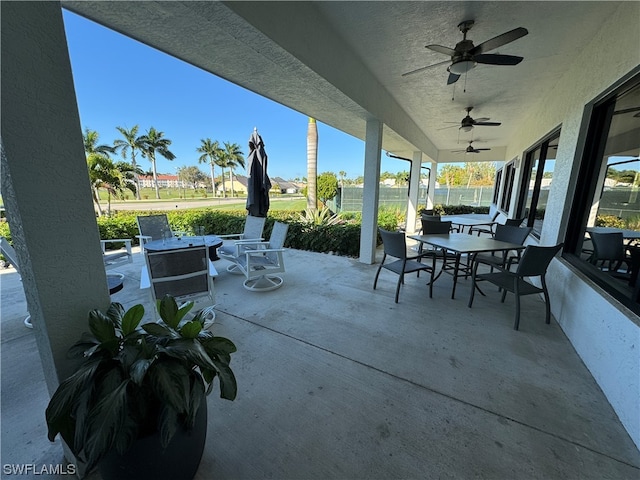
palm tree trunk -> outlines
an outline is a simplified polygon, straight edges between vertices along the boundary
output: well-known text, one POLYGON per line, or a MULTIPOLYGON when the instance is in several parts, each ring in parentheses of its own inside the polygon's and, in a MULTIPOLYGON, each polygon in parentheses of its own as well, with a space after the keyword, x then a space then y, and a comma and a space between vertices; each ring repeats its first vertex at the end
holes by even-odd
POLYGON ((233 168, 230 168, 230 172, 231 188, 231 194, 232 198, 235 197, 234 185, 233 172, 233 168))
POLYGON ((99 197, 99 193, 97 188, 92 188, 94 201, 96 205, 98 213, 99 216, 103 216, 103 212, 100 203, 99 197))
POLYGON ((152 165, 153 178, 154 182, 156 197, 156 199, 160 199, 159 189, 157 177, 156 165, 155 161, 155 157, 150 157, 150 158, 152 165))
POLYGON ((224 167, 222 167, 222 178, 223 194, 223 198, 226 198, 226 193, 225 178, 225 174, 224 167))
POLYGON ((318 135, 316 121, 314 118, 309 117, 307 137, 307 208, 313 211, 317 210, 317 159, 318 135))
POLYGON ((140 189, 139 177, 137 171, 137 166, 135 156, 133 152, 132 153, 131 164, 133 168, 134 182, 136 186, 136 198, 137 200, 141 200, 140 189))
POLYGON ((212 195, 215 199, 216 194, 215 189, 214 170, 214 164, 210 162, 211 183, 212 187, 212 195))

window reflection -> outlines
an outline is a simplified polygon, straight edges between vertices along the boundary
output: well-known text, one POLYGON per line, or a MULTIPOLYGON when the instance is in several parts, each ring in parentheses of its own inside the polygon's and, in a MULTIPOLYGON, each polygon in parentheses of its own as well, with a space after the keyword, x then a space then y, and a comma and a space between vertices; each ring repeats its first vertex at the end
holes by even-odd
POLYGON ((570 249, 584 265, 584 271, 616 297, 636 310, 640 298, 640 283, 637 279, 640 267, 640 84, 637 78, 631 87, 623 87, 608 99, 595 106, 590 124, 588 144, 578 183, 584 189, 590 192, 591 197, 585 197, 586 203, 582 207, 578 191, 570 222, 579 228, 580 236, 569 231, 567 236, 570 249))

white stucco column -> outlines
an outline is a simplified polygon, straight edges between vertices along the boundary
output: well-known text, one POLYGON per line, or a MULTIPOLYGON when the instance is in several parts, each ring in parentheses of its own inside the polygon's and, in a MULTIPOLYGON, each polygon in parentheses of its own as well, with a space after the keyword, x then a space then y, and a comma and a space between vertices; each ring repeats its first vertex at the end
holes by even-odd
POLYGON ((435 191, 436 187, 437 169, 438 164, 435 162, 431 162, 429 180, 428 194, 427 201, 427 209, 433 209, 434 205, 435 191))
POLYGON ((56 2, 1 2, 1 88, 2 194, 14 244, 21 270, 24 289, 49 392, 57 388, 59 378, 68 376, 70 364, 66 357, 67 349, 78 340, 82 332, 87 330, 87 316, 91 309, 108 307, 109 297, 89 182, 80 123, 60 4, 56 2))
POLYGON ((378 211, 380 171, 382 136, 382 123, 376 119, 369 119, 366 125, 365 148, 364 181, 362 216, 360 251, 359 262, 370 264, 375 263, 375 256, 377 233, 377 217, 378 211))
POLYGON ((414 151, 411 163, 411 170, 410 174, 411 180, 409 186, 409 192, 408 205, 406 217, 406 233, 411 234, 416 232, 416 223, 417 211, 419 207, 419 190, 422 161, 422 152, 418 151, 414 151))

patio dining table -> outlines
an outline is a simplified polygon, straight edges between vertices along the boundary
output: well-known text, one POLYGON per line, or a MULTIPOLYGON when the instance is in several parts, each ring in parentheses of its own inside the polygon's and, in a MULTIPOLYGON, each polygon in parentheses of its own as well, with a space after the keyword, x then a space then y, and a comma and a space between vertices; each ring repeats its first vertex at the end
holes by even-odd
POLYGON ((205 245, 209 247, 209 254, 210 260, 218 260, 217 249, 224 243, 220 237, 213 235, 205 235, 203 236, 192 236, 172 237, 168 239, 155 240, 147 242, 145 245, 145 249, 151 252, 165 251, 193 247, 197 247, 205 245))
POLYGON ((453 277, 453 284, 451 298, 454 300, 457 281, 462 271, 466 277, 468 276, 475 257, 479 253, 486 253, 525 249, 524 245, 496 240, 492 238, 475 236, 464 233, 449 233, 451 234, 429 235, 410 235, 409 238, 434 247, 443 251, 443 261, 441 269, 434 281, 443 273, 450 273, 453 277), (465 265, 461 265, 461 258, 463 253, 470 256, 469 262, 465 265), (454 265, 449 265, 450 257, 447 252, 454 254, 454 265))

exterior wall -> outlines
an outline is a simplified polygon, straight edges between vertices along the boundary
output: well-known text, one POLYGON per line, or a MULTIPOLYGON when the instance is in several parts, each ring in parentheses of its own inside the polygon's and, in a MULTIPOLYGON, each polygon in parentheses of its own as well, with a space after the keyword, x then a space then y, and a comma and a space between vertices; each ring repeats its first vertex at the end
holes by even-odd
MULTIPOLYGON (((600 32, 592 38, 591 44, 585 45, 554 90, 540 100, 538 111, 531 111, 530 120, 522 124, 514 136, 517 142, 508 147, 507 158, 522 157, 522 152, 555 128, 562 127, 547 211, 558 212, 545 218, 540 244, 554 244, 563 239, 569 212, 576 186, 575 181, 582 156, 580 133, 589 115, 584 115, 585 106, 621 78, 637 67, 639 62, 638 47, 640 43, 637 22, 640 17, 640 3, 625 1, 611 18, 604 19, 600 32), (618 52, 635 52, 622 55, 618 52)), ((636 444, 640 447, 640 319, 608 296, 591 282, 559 258, 551 264, 548 279, 553 314, 605 394, 619 418, 636 444)))
MULTIPOLYGON (((59 2, 1 2, 2 94, 2 189, 7 215, 16 249, 29 310, 47 384, 50 394, 57 388, 59 378, 65 378, 72 372, 74 364, 67 357, 67 350, 78 338, 78 332, 85 331, 88 311, 95 308, 105 309, 110 303, 98 229, 93 206, 71 69, 64 33, 61 8, 59 2)), ((40 365, 31 365, 36 371, 40 365)))

